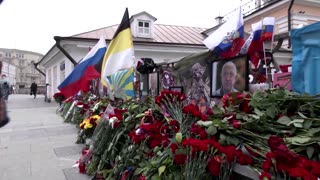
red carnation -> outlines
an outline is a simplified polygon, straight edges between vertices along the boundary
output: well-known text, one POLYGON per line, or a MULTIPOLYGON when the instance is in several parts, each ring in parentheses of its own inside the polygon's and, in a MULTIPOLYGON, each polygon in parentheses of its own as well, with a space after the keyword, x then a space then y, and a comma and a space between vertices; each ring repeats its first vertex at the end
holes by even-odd
POLYGON ((320 163, 315 161, 313 161, 311 162, 312 168, 312 169, 311 173, 317 176, 318 177, 320 177, 320 163))
POLYGON ((220 172, 220 167, 221 163, 216 160, 217 159, 213 157, 209 160, 208 164, 208 168, 211 174, 215 176, 219 176, 220 172))
POLYGON ((178 145, 176 143, 172 143, 170 146, 171 150, 173 154, 175 153, 177 148, 178 148, 178 145))
POLYGON ((174 157, 173 162, 178 165, 182 165, 185 164, 187 156, 184 154, 178 154, 174 155, 174 157))

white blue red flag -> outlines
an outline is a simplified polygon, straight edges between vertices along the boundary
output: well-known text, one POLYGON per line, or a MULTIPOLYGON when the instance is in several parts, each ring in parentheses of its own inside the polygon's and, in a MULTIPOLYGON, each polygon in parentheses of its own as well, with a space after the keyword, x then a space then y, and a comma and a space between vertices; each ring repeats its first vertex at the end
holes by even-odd
POLYGON ((90 80, 101 77, 101 66, 103 58, 106 52, 106 44, 105 39, 101 37, 97 44, 93 47, 90 51, 83 59, 79 64, 77 64, 73 70, 68 76, 58 87, 58 88, 66 97, 67 98, 74 95, 80 91, 81 90, 85 92, 89 90, 90 80))
POLYGON ((206 46, 208 48, 213 51, 217 53, 217 55, 222 57, 223 58, 229 58, 237 56, 239 54, 240 50, 244 43, 244 25, 243 18, 242 9, 240 6, 234 13, 232 17, 220 27, 204 40, 203 42, 206 46))
POLYGON ((261 53, 263 53, 263 43, 261 39, 262 25, 262 21, 259 21, 259 22, 252 24, 252 33, 246 41, 241 49, 241 54, 245 54, 247 53, 250 58, 251 61, 254 66, 257 67, 259 63, 259 61, 261 57, 261 53))
POLYGON ((271 41, 273 39, 273 35, 275 22, 275 17, 265 17, 262 21, 262 26, 261 39, 263 42, 266 41, 271 41))

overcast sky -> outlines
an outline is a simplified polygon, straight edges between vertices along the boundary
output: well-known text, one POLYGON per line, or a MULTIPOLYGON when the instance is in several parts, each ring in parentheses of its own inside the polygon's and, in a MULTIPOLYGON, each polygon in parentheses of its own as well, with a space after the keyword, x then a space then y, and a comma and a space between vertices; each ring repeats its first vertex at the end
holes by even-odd
POLYGON ((169 0, 5 0, 0 6, 0 48, 10 48, 31 51, 46 54, 54 44, 53 36, 68 36, 120 23, 126 7, 128 7, 129 13, 129 17, 144 10, 157 18, 156 24, 181 25, 186 26, 210 28, 215 25, 215 18, 219 15, 223 15, 235 9, 240 2, 240 0, 169 0))

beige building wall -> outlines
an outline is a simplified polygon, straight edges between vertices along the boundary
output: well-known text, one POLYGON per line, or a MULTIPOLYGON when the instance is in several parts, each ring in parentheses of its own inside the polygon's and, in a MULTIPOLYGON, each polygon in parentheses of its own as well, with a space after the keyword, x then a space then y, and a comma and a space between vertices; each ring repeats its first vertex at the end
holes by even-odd
MULTIPOLYGON (((275 29, 274 30, 275 34, 283 33, 288 31, 288 14, 289 2, 288 2, 272 8, 267 11, 261 13, 257 13, 257 15, 252 15, 244 19, 245 21, 245 27, 244 27, 246 32, 251 32, 251 24, 255 23, 259 21, 264 17, 275 17, 276 19, 275 29)), ((301 24, 305 26, 320 21, 320 1, 318 6, 313 5, 297 4, 300 2, 297 2, 292 6, 291 11, 291 23, 292 29, 296 28, 301 24)))
MULTIPOLYGON (((29 89, 31 85, 31 84, 34 80, 40 87, 45 85, 45 77, 36 70, 33 64, 34 62, 38 62, 43 56, 42 54, 29 51, 20 50, 14 49, 10 49, 0 48, 0 60, 5 61, 9 63, 14 65, 16 70, 15 75, 15 82, 16 92, 19 93, 24 94, 28 94, 30 90, 29 89)), ((40 67, 38 68, 44 72, 44 67, 40 67)))

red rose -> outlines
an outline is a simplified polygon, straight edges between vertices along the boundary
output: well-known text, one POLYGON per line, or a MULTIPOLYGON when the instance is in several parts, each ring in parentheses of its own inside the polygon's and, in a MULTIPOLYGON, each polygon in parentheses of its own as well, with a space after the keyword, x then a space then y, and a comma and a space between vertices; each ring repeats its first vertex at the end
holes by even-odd
POLYGON ((232 120, 231 122, 233 126, 233 128, 239 129, 241 126, 241 121, 237 120, 232 120))
POLYGON ((224 96, 223 94, 222 100, 223 104, 223 108, 229 107, 229 98, 230 98, 229 94, 225 94, 224 96))
POLYGON ((138 179, 139 180, 146 180, 146 177, 145 176, 141 174, 138 179))
POLYGON ((287 152, 288 150, 288 149, 283 140, 283 139, 273 135, 274 136, 271 136, 268 140, 268 144, 272 152, 276 153, 277 155, 277 152, 287 152))
POLYGON ((173 162, 178 165, 182 165, 186 163, 185 162, 187 157, 185 154, 178 154, 174 155, 174 157, 173 162))
POLYGON ((211 116, 209 115, 214 115, 213 110, 212 112, 212 108, 208 108, 207 113, 207 115, 211 116))
POLYGON ((200 117, 201 120, 206 121, 208 120, 208 116, 204 115, 206 114, 201 114, 200 117))

